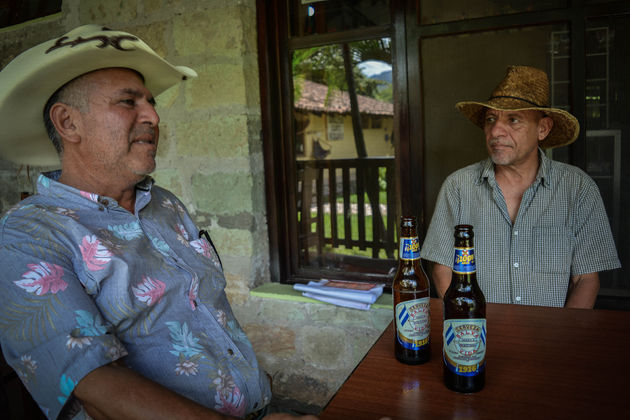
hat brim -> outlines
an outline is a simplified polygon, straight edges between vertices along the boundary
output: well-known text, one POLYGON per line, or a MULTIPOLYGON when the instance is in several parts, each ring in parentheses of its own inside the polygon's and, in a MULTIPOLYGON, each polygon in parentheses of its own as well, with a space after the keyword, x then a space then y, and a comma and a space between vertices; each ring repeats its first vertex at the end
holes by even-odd
POLYGON ((0 73, 0 83, 3 87, 0 93, 0 125, 3 129, 0 139, 0 157, 16 163, 37 166, 59 166, 58 156, 46 132, 43 120, 43 112, 46 102, 57 89, 80 75, 101 69, 117 67, 135 70, 141 74, 149 91, 155 96, 183 80, 197 76, 195 71, 187 67, 172 65, 160 57, 139 38, 124 32, 105 30, 97 25, 84 25, 64 35, 70 39, 82 38, 84 42, 73 45, 68 44, 47 53, 61 38, 45 42, 26 51, 9 63, 0 73), (111 46, 102 47, 102 37, 119 37, 118 48, 111 46))
POLYGON ((523 111, 532 110, 541 111, 546 115, 553 119, 553 125, 552 129, 546 138, 540 142, 539 146, 544 149, 549 149, 564 146, 573 143, 578 137, 580 128, 578 120, 571 114, 561 109, 545 107, 528 106, 524 106, 520 101, 508 98, 500 98, 482 102, 468 101, 456 103, 456 108, 474 124, 483 129, 484 125, 485 111, 487 108, 502 111, 523 111))

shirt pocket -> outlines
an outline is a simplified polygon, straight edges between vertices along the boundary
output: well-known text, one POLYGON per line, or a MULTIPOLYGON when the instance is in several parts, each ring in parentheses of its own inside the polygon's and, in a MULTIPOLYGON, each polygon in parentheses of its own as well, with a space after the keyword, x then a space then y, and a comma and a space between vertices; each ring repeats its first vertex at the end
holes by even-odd
POLYGON ((531 254, 533 257, 532 262, 532 269, 534 272, 554 274, 564 274, 568 277, 570 272, 574 245, 574 238, 570 230, 563 226, 539 226, 533 228, 531 254))

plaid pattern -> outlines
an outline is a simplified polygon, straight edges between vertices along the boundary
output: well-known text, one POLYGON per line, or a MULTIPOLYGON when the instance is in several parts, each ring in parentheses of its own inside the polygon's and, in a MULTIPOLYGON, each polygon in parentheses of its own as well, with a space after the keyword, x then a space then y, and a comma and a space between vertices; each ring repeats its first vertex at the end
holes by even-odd
POLYGON ((490 158, 456 171, 447 178, 441 188, 434 213, 421 252, 422 258, 452 267, 453 263, 454 227, 458 224, 474 225, 477 278, 488 302, 563 307, 571 276, 619 268, 620 264, 604 206, 596 183, 579 168, 550 160, 539 150, 540 166, 536 180, 525 192, 514 225, 512 225, 504 198, 494 176, 494 167, 490 158))

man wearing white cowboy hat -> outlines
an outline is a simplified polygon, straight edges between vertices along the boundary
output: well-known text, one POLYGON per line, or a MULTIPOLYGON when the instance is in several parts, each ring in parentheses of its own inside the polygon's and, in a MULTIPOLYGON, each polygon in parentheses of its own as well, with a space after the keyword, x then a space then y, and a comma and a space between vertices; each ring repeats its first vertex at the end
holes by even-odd
POLYGON ((433 262, 432 278, 440 296, 444 294, 450 283, 453 258, 453 227, 458 224, 474 225, 477 278, 488 302, 565 307, 593 308, 599 288, 599 272, 620 267, 604 205, 595 182, 578 168, 548 159, 541 149, 563 146, 575 141, 579 132, 579 122, 566 111, 549 107, 549 84, 545 71, 526 66, 509 66, 505 77, 486 102, 460 102, 456 106, 468 119, 484 130, 489 158, 454 172, 443 183, 421 253, 423 258, 433 262))
MULTIPOLYGON (((208 238, 203 237, 181 202, 171 193, 155 185, 148 174, 154 170, 159 131, 153 96, 197 74, 190 68, 172 66, 133 34, 87 25, 25 51, 0 71, 0 156, 18 163, 36 165, 55 165, 60 157, 61 170, 39 176, 36 194, 13 207, 0 220, 0 259, 3 265, 0 283, 0 338, 4 355, 48 418, 197 418, 231 418, 260 415, 271 399, 269 379, 259 367, 251 345, 232 313, 224 291, 225 281, 220 260, 208 238)), ((268 418, 289 418, 289 414, 272 414, 268 418)))

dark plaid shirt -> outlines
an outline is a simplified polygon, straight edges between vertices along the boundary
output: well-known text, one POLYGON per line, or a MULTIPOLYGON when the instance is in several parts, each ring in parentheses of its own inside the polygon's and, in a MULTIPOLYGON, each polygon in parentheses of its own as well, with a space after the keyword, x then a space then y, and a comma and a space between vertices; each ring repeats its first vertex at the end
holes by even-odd
POLYGON ((524 193, 514 224, 512 224, 502 192, 495 179, 494 166, 490 158, 456 171, 445 180, 439 194, 434 214, 421 251, 422 258, 452 267, 453 263, 454 227, 458 224, 470 224, 474 226, 474 240, 478 281, 488 302, 562 307, 564 305, 571 276, 614 269, 620 265, 605 209, 597 186, 593 180, 579 168, 548 159, 540 150, 540 167, 535 181, 524 193))

